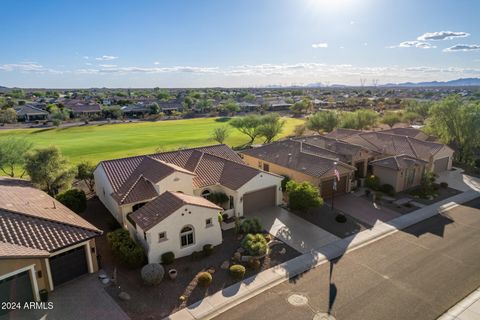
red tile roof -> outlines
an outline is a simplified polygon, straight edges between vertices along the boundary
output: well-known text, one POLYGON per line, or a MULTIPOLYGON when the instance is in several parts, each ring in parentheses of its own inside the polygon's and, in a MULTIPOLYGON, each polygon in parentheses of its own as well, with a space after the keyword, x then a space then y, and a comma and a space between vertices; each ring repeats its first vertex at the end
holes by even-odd
POLYGON ((130 217, 142 230, 147 231, 172 214, 185 205, 189 205, 208 208, 221 211, 224 209, 201 197, 188 195, 176 192, 166 191, 159 196, 136 211, 130 214, 130 217))

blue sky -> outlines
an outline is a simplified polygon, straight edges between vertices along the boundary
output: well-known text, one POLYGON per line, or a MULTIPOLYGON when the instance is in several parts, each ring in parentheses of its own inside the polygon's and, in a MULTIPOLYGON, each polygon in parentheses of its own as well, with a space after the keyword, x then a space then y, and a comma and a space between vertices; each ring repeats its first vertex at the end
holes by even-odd
POLYGON ((377 79, 378 83, 453 79, 461 77, 480 77, 480 23, 477 16, 480 11, 480 0, 306 0, 172 1, 42 1, 2 0, 0 4, 3 12, 0 33, 0 85, 26 87, 205 87, 215 86, 234 87, 303 84, 320 82, 328 84, 340 83, 358 85, 363 78, 368 84, 377 79))

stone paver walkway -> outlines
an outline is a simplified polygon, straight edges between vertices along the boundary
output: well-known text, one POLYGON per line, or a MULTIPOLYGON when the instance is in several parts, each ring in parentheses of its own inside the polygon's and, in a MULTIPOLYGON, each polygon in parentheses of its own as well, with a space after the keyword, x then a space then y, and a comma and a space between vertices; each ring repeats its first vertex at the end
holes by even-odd
POLYGON ((401 216, 401 214, 387 208, 379 206, 380 205, 375 206, 372 202, 362 198, 349 194, 335 198, 335 208, 342 211, 347 214, 371 226, 373 226, 380 222, 386 222, 391 220, 397 217, 401 216))
POLYGON ((262 211, 257 214, 252 214, 248 215, 248 218, 255 217, 259 219, 263 227, 272 234, 296 250, 302 253, 310 252, 311 250, 325 245, 332 242, 339 240, 340 238, 299 217, 280 207, 274 207, 262 211))

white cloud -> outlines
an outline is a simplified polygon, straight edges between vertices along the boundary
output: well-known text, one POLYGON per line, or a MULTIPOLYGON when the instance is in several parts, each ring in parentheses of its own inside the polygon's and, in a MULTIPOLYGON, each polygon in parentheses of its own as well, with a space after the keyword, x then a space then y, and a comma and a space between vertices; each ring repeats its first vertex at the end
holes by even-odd
POLYGON ((368 46, 368 43, 366 42, 363 43, 364 46, 368 46))
POLYGON ((350 25, 354 25, 355 23, 356 22, 352 20, 351 22, 350 20, 350 25))
POLYGON ((85 65, 90 66, 92 65, 92 63, 86 62, 85 65))
POLYGON ((465 44, 458 44, 453 46, 452 46, 443 50, 445 52, 467 51, 471 51, 480 50, 480 45, 475 44, 471 45, 465 44))
POLYGON ((327 48, 328 46, 328 44, 326 43, 315 43, 317 44, 312 44, 312 48, 327 48))
POLYGON ((421 41, 440 40, 449 40, 460 37, 466 37, 470 35, 469 33, 465 32, 459 32, 445 31, 441 31, 439 32, 432 32, 426 33, 418 37, 417 40, 421 41))
POLYGON ((112 68, 117 67, 117 65, 111 64, 99 64, 100 67, 105 68, 112 68))
POLYGON ((386 47, 389 48, 409 48, 413 47, 417 48, 426 49, 436 48, 437 47, 427 42, 426 42, 414 40, 412 41, 404 41, 397 45, 386 47))
POLYGON ((95 58, 95 60, 100 61, 109 61, 114 60, 119 58, 117 56, 103 55, 103 56, 95 58))
POLYGON ((28 73, 62 73, 62 71, 57 70, 49 68, 47 68, 39 64, 32 62, 24 62, 26 63, 10 64, 6 64, 0 65, 0 70, 7 71, 18 71, 28 73))
POLYGON ((89 58, 89 56, 83 56, 83 60, 84 59, 88 60, 89 58))
POLYGON ((155 60, 154 65, 159 65, 161 63, 157 61, 156 62, 155 60))

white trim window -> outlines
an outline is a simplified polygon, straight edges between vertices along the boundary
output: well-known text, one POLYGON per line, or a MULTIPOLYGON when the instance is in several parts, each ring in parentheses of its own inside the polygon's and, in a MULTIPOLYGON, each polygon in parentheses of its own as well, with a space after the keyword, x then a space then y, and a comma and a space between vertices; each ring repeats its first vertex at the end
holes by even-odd
POLYGON ((187 247, 194 244, 194 230, 192 226, 185 226, 181 229, 180 236, 180 243, 182 248, 187 247))
POLYGON ((158 236, 158 242, 162 242, 167 240, 166 232, 160 232, 158 236))

